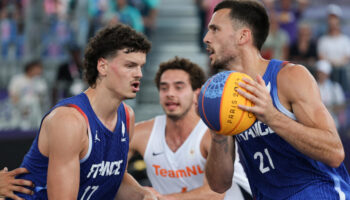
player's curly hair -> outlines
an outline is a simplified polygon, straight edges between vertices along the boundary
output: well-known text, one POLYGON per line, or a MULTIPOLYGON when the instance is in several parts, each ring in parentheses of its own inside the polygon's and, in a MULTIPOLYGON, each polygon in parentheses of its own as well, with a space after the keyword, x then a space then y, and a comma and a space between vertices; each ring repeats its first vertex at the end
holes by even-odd
POLYGON ((83 70, 84 78, 91 87, 95 86, 99 71, 98 73, 97 67, 98 59, 103 58, 107 58, 112 56, 116 56, 117 51, 123 49, 127 48, 128 53, 134 52, 138 52, 149 53, 151 46, 151 44, 143 34, 137 32, 130 27, 126 25, 120 24, 111 27, 109 26, 99 31, 95 36, 90 39, 84 54, 83 70))
POLYGON ((161 76, 165 71, 173 69, 177 69, 182 70, 188 73, 190 77, 190 80, 193 91, 201 87, 204 83, 206 78, 204 72, 200 66, 194 63, 189 60, 184 58, 180 58, 176 56, 176 57, 166 62, 161 63, 157 72, 154 80, 156 85, 159 91, 159 89, 161 76))

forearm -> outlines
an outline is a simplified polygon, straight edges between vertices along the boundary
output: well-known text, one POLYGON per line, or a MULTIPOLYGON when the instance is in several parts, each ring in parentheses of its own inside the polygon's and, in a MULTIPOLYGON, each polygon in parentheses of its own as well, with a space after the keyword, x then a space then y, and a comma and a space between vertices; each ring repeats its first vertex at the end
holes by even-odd
POLYGON ((234 141, 232 141, 232 137, 222 136, 212 133, 212 140, 208 156, 205 170, 207 179, 210 186, 213 191, 217 192, 222 193, 226 191, 230 187, 232 183, 232 179, 234 168, 234 141))
MULTIPOLYGON (((300 123, 289 118, 280 112, 278 112, 273 119, 268 122, 269 127, 273 130, 281 137, 299 151, 313 159, 320 161, 328 165, 333 167, 337 167, 341 163, 344 152, 341 142, 338 135, 336 131, 329 128, 322 129, 320 128, 316 128, 316 122, 312 122, 308 125, 304 125, 300 123)), ((319 116, 325 116, 328 114, 322 113, 318 113, 319 116)), ((334 122, 331 120, 321 120, 330 123, 334 122)), ((323 124, 324 127, 334 127, 331 125, 327 125, 323 124)), ((325 112, 321 110, 318 112, 325 112)))
POLYGON ((174 198, 172 199, 187 200, 198 200, 207 199, 216 200, 220 200, 224 198, 224 194, 220 194, 215 192, 210 189, 209 185, 206 184, 206 185, 200 187, 187 192, 181 193, 177 193, 166 195, 163 196, 174 198))
POLYGON ((140 200, 144 199, 144 196, 149 193, 147 190, 140 185, 139 184, 129 173, 125 173, 124 177, 117 194, 115 198, 115 200, 127 200, 131 199, 136 200, 140 200))

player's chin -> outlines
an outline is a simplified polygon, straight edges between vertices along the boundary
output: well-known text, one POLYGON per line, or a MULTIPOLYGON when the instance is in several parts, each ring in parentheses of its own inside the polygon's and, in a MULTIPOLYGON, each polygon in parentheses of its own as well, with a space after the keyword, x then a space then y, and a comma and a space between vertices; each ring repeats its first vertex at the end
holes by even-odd
POLYGON ((130 93, 126 95, 125 94, 125 99, 132 99, 136 98, 136 92, 131 92, 133 93, 130 93))

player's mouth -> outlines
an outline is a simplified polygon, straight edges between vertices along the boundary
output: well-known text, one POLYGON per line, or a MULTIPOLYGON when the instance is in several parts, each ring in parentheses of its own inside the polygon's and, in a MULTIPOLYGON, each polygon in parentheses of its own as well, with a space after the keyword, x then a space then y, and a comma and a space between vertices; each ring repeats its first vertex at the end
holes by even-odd
POLYGON ((166 102, 165 105, 168 110, 172 110, 176 109, 179 105, 179 103, 171 102, 166 102))
POLYGON ((140 81, 133 81, 131 85, 132 87, 133 92, 138 92, 140 89, 140 81))
POLYGON ((208 46, 206 49, 209 55, 209 59, 210 58, 214 55, 215 52, 214 49, 208 46))

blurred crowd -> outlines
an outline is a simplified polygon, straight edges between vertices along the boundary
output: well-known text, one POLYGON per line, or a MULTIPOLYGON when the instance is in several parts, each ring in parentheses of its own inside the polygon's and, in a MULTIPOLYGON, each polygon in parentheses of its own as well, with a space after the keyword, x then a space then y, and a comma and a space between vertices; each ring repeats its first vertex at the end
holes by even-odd
POLYGON ((42 116, 53 104, 59 100, 79 93, 86 88, 81 76, 81 70, 83 51, 90 37, 94 35, 100 28, 118 23, 124 23, 145 34, 151 39, 154 29, 160 0, 33 0, 0 0, 0 30, 1 66, 0 73, 6 73, 6 67, 13 71, 8 63, 17 65, 18 70, 10 77, 6 77, 7 81, 0 89, 0 130, 18 129, 23 130, 34 130, 38 128, 42 116), (46 80, 43 70, 54 67, 53 74, 54 80, 46 80), (46 62, 50 65, 54 60, 57 64, 53 66, 45 66, 46 62))
MULTIPOLYGON (((19 128, 25 130, 37 128, 43 115, 52 104, 60 99, 77 94, 86 87, 81 78, 82 53, 89 38, 102 27, 120 22, 129 25, 138 31, 144 33, 151 39, 155 29, 160 0, 0 0, 0 23, 1 59, 3 63, 10 60, 20 61, 22 72, 17 72, 4 87, 0 89, 0 130, 19 128), (50 84, 45 83, 45 79, 41 75, 47 59, 59 61, 54 70, 56 80, 49 80, 50 84)), ((350 23, 346 23, 349 18, 350 3, 345 0, 330 1, 324 0, 262 0, 270 15, 270 33, 261 51, 263 56, 268 59, 275 58, 305 65, 315 77, 319 86, 322 99, 336 121, 338 128, 348 127, 350 90, 350 33, 350 23)), ((205 53, 205 46, 202 40, 215 5, 222 0, 194 0, 200 25, 198 32, 198 44, 201 50, 205 53)))

